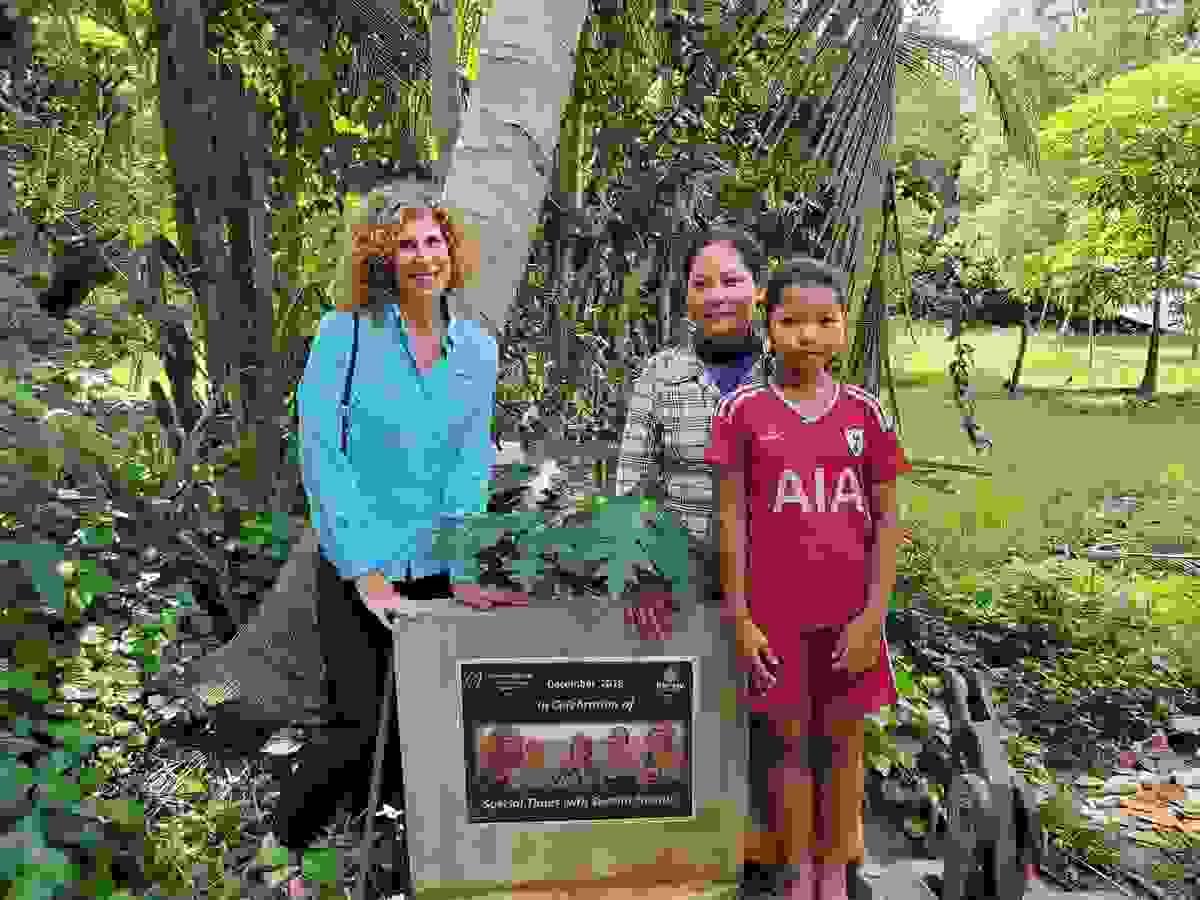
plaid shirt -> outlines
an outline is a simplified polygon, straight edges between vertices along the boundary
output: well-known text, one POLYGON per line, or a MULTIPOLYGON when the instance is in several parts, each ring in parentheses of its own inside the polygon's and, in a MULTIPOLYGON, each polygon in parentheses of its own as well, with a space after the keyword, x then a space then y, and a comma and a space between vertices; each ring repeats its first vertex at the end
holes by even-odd
MULTIPOLYGON (((664 349, 650 358, 633 385, 617 464, 616 493, 622 495, 642 491, 663 500, 665 508, 676 513, 690 532, 694 549, 706 555, 713 551, 715 532, 713 467, 704 462, 712 418, 722 395, 694 350, 694 330, 683 345, 664 349)), ((764 357, 760 355, 738 386, 765 380, 764 357)))

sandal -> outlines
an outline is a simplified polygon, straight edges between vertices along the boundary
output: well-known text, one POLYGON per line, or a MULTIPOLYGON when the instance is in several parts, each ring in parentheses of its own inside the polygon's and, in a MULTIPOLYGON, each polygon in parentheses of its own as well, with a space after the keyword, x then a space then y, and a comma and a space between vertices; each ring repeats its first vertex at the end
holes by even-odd
POLYGON ((777 864, 759 864, 743 865, 742 870, 739 874, 737 889, 735 896, 737 900, 768 900, 774 896, 779 883, 781 866, 777 864))

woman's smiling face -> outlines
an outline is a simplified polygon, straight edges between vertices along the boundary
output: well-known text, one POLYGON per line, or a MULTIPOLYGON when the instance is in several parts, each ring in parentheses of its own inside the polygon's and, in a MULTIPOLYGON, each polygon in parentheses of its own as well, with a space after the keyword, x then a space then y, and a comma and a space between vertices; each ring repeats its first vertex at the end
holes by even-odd
POLYGON ((427 301, 441 294, 449 285, 452 275, 452 263, 448 241, 442 227, 430 210, 421 210, 405 221, 396 235, 394 260, 398 289, 405 298, 427 301))
POLYGON ((755 302, 761 299, 763 291, 758 288, 752 275, 735 246, 728 242, 714 242, 705 246, 695 258, 687 275, 687 308, 689 318, 699 326, 707 337, 720 337, 746 333, 751 329, 755 302))

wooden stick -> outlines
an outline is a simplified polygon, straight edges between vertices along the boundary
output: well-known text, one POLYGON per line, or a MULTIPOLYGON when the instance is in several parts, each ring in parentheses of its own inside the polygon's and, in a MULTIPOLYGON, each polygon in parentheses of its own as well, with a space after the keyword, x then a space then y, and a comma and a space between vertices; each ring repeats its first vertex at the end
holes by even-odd
POLYGON ((384 754, 392 711, 392 707, 395 690, 395 646, 393 637, 393 645, 388 654, 388 663, 384 689, 384 694, 377 735, 369 793, 367 817, 363 841, 360 854, 360 871, 355 900, 366 900, 367 881, 370 868, 370 853, 374 837, 376 812, 379 804, 384 754))

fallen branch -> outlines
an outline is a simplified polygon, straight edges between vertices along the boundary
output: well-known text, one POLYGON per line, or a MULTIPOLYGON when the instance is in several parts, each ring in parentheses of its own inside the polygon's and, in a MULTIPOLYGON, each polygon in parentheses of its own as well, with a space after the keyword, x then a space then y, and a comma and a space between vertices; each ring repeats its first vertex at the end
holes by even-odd
POLYGON ((951 463, 933 459, 910 459, 909 461, 913 468, 925 469, 959 471, 989 477, 994 473, 990 471, 970 464, 951 463))

